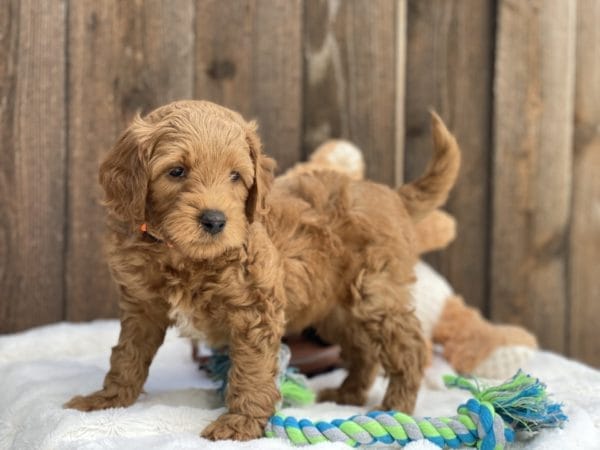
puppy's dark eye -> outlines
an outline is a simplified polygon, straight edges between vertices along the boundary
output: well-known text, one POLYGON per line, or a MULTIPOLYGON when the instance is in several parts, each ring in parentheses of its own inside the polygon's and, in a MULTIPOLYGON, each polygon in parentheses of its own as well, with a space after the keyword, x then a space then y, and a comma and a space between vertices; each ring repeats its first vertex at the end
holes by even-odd
POLYGON ((172 177, 177 178, 184 177, 185 175, 185 169, 182 167, 174 167, 169 171, 169 175, 172 177))
POLYGON ((231 181, 238 181, 240 178, 240 173, 236 171, 232 171, 229 176, 231 181))

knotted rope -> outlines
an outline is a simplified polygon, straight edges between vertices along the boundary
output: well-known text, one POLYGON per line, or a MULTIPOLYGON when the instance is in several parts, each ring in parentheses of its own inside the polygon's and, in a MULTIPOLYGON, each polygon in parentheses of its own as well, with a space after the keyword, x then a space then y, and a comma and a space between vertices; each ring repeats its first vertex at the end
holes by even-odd
MULTIPOLYGON (((314 392, 308 387, 306 377, 290 366, 291 352, 287 345, 281 343, 279 355, 279 371, 277 379, 277 385, 280 391, 282 397, 281 406, 285 407, 292 406, 303 406, 314 402, 315 398, 314 392)), ((227 349, 214 349, 211 354, 200 366, 200 368, 206 370, 210 375, 213 380, 221 383, 218 392, 224 400, 227 387, 228 375, 231 365, 231 361, 227 349)))
POLYGON ((377 411, 329 422, 322 421, 315 423, 307 419, 298 419, 278 413, 270 419, 265 432, 266 436, 284 439, 295 445, 306 445, 324 442, 342 442, 354 447, 375 444, 398 444, 402 446, 414 441, 426 439, 440 447, 457 448, 461 446, 470 446, 485 450, 502 450, 507 443, 515 441, 515 430, 537 431, 541 429, 560 426, 567 418, 561 409, 561 405, 549 402, 545 385, 536 379, 519 371, 515 376, 500 386, 482 389, 477 381, 457 376, 448 376, 444 378, 446 386, 469 390, 474 397, 458 408, 458 414, 451 417, 429 418, 415 418, 396 411, 383 412, 377 411))

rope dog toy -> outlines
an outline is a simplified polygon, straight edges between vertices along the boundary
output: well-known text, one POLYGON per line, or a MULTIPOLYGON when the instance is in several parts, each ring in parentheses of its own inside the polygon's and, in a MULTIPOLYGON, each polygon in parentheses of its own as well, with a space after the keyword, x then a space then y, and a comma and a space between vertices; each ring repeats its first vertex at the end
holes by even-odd
MULTIPOLYGON (((353 447, 364 445, 384 444, 404 446, 414 441, 427 440, 441 448, 476 447, 482 450, 503 450, 507 443, 514 442, 517 431, 536 432, 544 428, 560 427, 567 419, 560 404, 550 402, 545 384, 519 370, 512 378, 497 386, 483 387, 477 379, 451 375, 444 376, 444 382, 447 387, 468 390, 473 397, 458 407, 456 416, 433 418, 414 418, 398 411, 375 411, 329 422, 321 421, 314 423, 308 419, 299 419, 279 413, 271 417, 265 429, 265 437, 284 439, 294 445, 308 445, 326 442, 341 442, 353 447)), ((290 353, 286 346, 282 345, 279 357, 280 372, 278 378, 278 385, 282 393, 283 406, 301 406, 314 401, 314 395, 308 387, 304 378, 289 367, 290 353)), ((224 395, 230 362, 227 351, 214 351, 202 367, 211 373, 214 380, 223 382, 219 392, 224 395)))
POLYGON ((461 446, 477 447, 482 450, 503 450, 506 444, 515 441, 515 431, 525 430, 535 432, 545 428, 560 427, 567 419, 559 404, 550 402, 544 383, 521 371, 501 385, 483 389, 477 380, 456 376, 444 376, 446 387, 454 387, 470 391, 474 397, 458 408, 458 414, 451 417, 429 418, 415 418, 396 411, 376 411, 363 415, 357 415, 345 420, 339 419, 329 422, 313 422, 307 419, 299 419, 279 413, 271 417, 265 432, 267 437, 278 437, 296 445, 306 445, 324 442, 342 442, 353 447, 375 444, 397 444, 404 446, 411 442, 425 439, 442 448, 457 448, 461 446))
MULTIPOLYGON (((291 351, 287 345, 281 343, 279 355, 279 371, 277 379, 277 385, 280 391, 282 398, 281 407, 296 406, 302 406, 314 403, 315 399, 315 393, 308 387, 306 377, 298 372, 292 367, 289 366, 291 355, 291 351)), ((206 370, 214 381, 221 382, 221 386, 217 390, 224 400, 227 386, 227 378, 231 363, 228 353, 226 349, 213 349, 211 355, 200 365, 200 369, 206 370)))

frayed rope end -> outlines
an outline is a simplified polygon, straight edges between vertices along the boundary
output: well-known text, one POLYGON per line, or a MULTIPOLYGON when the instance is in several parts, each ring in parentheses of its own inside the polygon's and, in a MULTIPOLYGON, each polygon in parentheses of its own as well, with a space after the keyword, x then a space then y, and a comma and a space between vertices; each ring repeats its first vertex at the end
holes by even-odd
POLYGON ((477 380, 460 376, 448 375, 444 376, 444 382, 447 387, 454 387, 467 390, 480 402, 488 402, 492 404, 496 413, 500 415, 506 423, 516 431, 523 430, 534 432, 544 428, 553 428, 562 426, 568 418, 562 410, 562 404, 552 402, 547 394, 546 385, 537 379, 519 370, 512 378, 497 386, 483 387, 477 380))

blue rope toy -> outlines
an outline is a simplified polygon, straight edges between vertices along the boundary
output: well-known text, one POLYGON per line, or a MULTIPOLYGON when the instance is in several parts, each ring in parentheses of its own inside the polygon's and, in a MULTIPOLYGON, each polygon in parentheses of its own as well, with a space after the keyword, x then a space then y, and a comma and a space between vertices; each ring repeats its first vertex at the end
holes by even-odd
MULTIPOLYGON (((314 403, 315 399, 315 393, 308 387, 306 377, 294 368, 289 366, 291 356, 291 352, 288 346, 282 343, 280 347, 279 358, 279 372, 277 380, 277 384, 282 397, 281 407, 297 406, 302 406, 314 403)), ((211 356, 207 358, 206 362, 200 365, 200 368, 206 370, 214 381, 221 382, 218 392, 224 400, 227 386, 227 377, 231 364, 229 356, 226 349, 217 350, 213 349, 211 356)))
MULTIPOLYGON (((443 377, 447 387, 467 390, 474 396, 458 408, 457 415, 437 418, 415 418, 397 411, 375 411, 362 415, 356 415, 346 419, 337 419, 330 422, 322 421, 314 423, 308 419, 299 419, 278 413, 271 417, 265 430, 265 436, 283 439, 294 445, 302 446, 327 442, 342 442, 353 447, 384 444, 404 446, 417 440, 427 440, 442 448, 476 447, 482 450, 503 450, 506 444, 514 442, 518 431, 536 432, 546 428, 561 427, 567 419, 560 404, 551 402, 546 391, 545 384, 519 370, 512 378, 497 386, 484 387, 475 379, 450 375, 443 377)), ((295 374, 294 389, 301 394, 293 401, 284 401, 284 404, 299 405, 305 404, 314 399, 301 375, 295 374)), ((208 365, 209 369, 220 368, 212 373, 214 378, 225 382, 229 363, 226 354, 221 353, 212 357, 208 365)), ((281 388, 289 370, 286 365, 289 360, 289 349, 284 348, 280 357, 280 371, 279 384, 281 388)))

